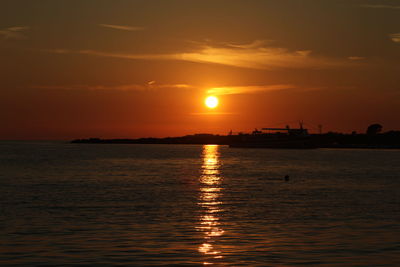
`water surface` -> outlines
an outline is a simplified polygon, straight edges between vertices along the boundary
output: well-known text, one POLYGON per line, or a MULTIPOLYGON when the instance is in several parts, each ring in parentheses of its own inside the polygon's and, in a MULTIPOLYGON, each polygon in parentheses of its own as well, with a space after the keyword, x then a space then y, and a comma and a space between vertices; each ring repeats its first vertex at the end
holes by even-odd
POLYGON ((43 265, 90 264, 152 266, 173 265, 195 266, 209 264, 228 266, 400 266, 400 150, 307 150, 231 149, 225 146, 157 145, 117 145, 69 144, 58 142, 0 142, 0 265, 43 265), (290 181, 284 182, 284 175, 290 175, 290 181))

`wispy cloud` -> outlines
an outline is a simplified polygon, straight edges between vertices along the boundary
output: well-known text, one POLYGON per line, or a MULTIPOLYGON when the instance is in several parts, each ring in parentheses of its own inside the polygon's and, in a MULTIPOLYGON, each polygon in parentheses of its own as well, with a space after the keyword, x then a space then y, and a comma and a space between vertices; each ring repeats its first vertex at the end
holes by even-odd
MULTIPOLYGON (((180 83, 170 84, 157 83, 155 80, 142 84, 130 84, 108 85, 90 85, 84 84, 62 85, 36 85, 31 87, 36 89, 57 90, 84 90, 113 91, 147 91, 170 90, 178 89, 179 90, 204 90, 201 88, 193 85, 180 83)), ((291 84, 273 84, 271 85, 261 85, 239 86, 222 86, 205 89, 205 93, 209 95, 215 95, 219 96, 223 95, 242 94, 250 94, 281 90, 296 89, 301 89, 296 86, 291 84)))
POLYGON ((111 85, 71 85, 40 85, 32 86, 32 88, 40 89, 59 90, 103 90, 124 91, 148 91, 162 89, 189 89, 194 87, 187 84, 158 84, 154 81, 151 81, 145 84, 133 84, 111 85))
POLYGON ((206 116, 204 115, 208 116, 223 115, 238 115, 238 113, 226 112, 201 112, 199 113, 190 113, 190 115, 199 116, 206 116))
POLYGON ((217 87, 211 88, 207 90, 207 94, 216 95, 220 95, 241 94, 248 94, 264 92, 281 90, 292 89, 296 88, 296 86, 289 84, 276 84, 272 85, 263 85, 241 86, 231 86, 217 87))
POLYGON ((274 40, 256 40, 250 43, 241 44, 227 43, 223 43, 223 45, 229 47, 234 48, 247 49, 251 49, 255 48, 264 47, 274 42, 272 41, 274 40))
POLYGON ((42 51, 57 54, 78 54, 95 56, 104 57, 119 58, 124 59, 141 60, 139 59, 146 60, 178 60, 178 58, 176 54, 127 54, 123 53, 105 52, 93 50, 80 50, 58 49, 46 49, 42 51))
POLYGON ((23 33, 31 28, 30 27, 24 26, 13 26, 15 27, 11 27, 0 30, 0 35, 2 35, 4 39, 26 39, 26 35, 23 33))
POLYGON ((390 34, 389 36, 393 42, 400 43, 400 33, 396 33, 394 34, 390 34))
POLYGON ((328 62, 317 61, 313 58, 309 56, 312 51, 289 51, 283 48, 266 47, 261 44, 263 43, 254 43, 249 45, 239 46, 228 46, 224 47, 210 46, 205 46, 194 52, 179 54, 180 59, 185 61, 205 63, 211 63, 241 67, 259 69, 269 69, 279 67, 293 67, 297 68, 310 67, 315 67, 324 65, 328 62))
POLYGON ((367 59, 365 57, 355 56, 351 56, 347 58, 350 60, 357 61, 367 59))
POLYGON ((232 45, 228 44, 220 45, 203 45, 190 52, 175 53, 167 54, 132 54, 107 52, 92 50, 83 50, 73 51, 61 49, 51 50, 47 51, 57 53, 72 53, 104 57, 108 57, 139 60, 168 60, 183 61, 201 63, 211 63, 237 67, 259 69, 292 68, 328 68, 345 66, 350 64, 347 59, 339 59, 322 57, 313 55, 312 51, 308 50, 304 50, 290 51, 284 48, 279 48, 266 46, 266 42, 256 41, 252 43, 241 45, 232 45))
POLYGON ((142 31, 146 29, 144 27, 134 26, 119 25, 105 24, 100 24, 98 25, 102 27, 109 28, 118 30, 131 31, 142 31))
POLYGON ((366 8, 385 9, 400 9, 400 5, 397 6, 389 5, 372 4, 371 4, 365 4, 363 5, 360 6, 366 8))

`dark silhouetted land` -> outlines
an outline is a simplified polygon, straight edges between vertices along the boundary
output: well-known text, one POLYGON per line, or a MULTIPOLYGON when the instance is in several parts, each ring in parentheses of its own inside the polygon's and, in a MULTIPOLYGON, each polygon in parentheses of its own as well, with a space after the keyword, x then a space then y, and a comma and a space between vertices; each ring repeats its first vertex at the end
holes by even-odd
MULTIPOLYGON (((306 141, 314 148, 383 148, 388 149, 393 148, 400 149, 400 131, 390 131, 383 133, 373 133, 359 134, 355 133, 349 134, 332 132, 321 134, 309 134, 306 141)), ((101 144, 208 144, 229 145, 245 143, 249 140, 255 138, 253 134, 221 135, 207 134, 195 134, 178 137, 154 138, 124 139, 102 139, 98 138, 82 139, 73 140, 72 143, 101 144)), ((266 134, 256 137, 259 139, 271 140, 275 142, 274 140, 281 140, 278 138, 283 138, 281 133, 276 134, 266 134)), ((291 147, 293 148, 300 148, 302 147, 291 147)), ((292 148, 290 147, 283 147, 286 148, 292 148)))

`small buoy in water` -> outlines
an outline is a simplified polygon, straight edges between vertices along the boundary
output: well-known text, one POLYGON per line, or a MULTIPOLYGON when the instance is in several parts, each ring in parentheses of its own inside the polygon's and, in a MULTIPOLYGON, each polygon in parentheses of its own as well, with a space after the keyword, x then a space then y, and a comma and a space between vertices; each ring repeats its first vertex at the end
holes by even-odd
POLYGON ((284 179, 286 180, 284 181, 289 181, 289 175, 285 175, 284 179))

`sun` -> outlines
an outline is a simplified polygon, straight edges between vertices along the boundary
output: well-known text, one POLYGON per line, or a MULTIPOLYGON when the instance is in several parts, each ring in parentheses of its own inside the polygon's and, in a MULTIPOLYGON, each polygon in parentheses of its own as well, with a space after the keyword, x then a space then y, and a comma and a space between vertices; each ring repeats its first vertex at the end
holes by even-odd
POLYGON ((219 103, 219 101, 217 97, 213 96, 208 96, 205 100, 205 105, 209 108, 213 109, 217 107, 219 103))

